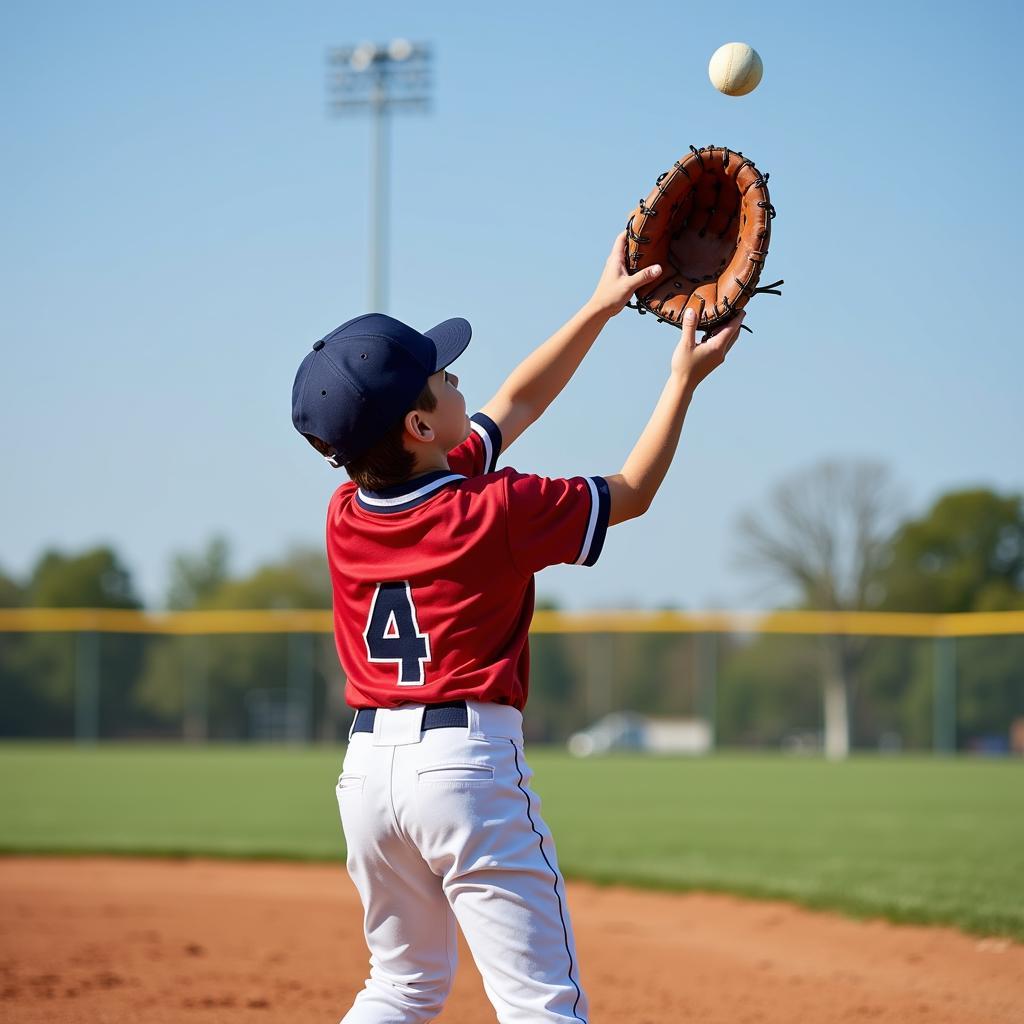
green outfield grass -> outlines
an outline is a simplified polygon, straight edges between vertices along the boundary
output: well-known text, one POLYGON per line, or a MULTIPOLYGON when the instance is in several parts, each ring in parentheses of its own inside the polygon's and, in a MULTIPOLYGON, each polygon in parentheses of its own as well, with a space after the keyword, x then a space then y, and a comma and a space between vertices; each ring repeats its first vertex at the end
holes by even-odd
MULTIPOLYGON (((563 870, 571 877, 672 889, 701 889, 794 900, 805 905, 906 921, 951 923, 968 930, 1024 939, 1024 763, 916 758, 856 758, 841 764, 781 757, 723 756, 695 760, 622 756, 582 761, 539 747, 527 751, 545 816, 554 833, 563 870)), ((148 854, 343 860, 344 849, 333 789, 344 752, 339 748, 102 746, 81 750, 66 745, 0 744, 0 850, 11 852, 148 854)))

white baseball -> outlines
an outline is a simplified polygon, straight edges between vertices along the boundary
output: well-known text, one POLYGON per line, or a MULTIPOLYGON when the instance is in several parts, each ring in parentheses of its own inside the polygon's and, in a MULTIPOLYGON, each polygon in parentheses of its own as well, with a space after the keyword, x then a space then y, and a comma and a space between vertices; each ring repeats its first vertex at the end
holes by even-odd
POLYGON ((738 42, 730 42, 718 48, 711 57, 708 71, 711 82, 722 93, 732 96, 742 96, 754 90, 761 80, 763 72, 763 64, 757 52, 747 44, 738 42))

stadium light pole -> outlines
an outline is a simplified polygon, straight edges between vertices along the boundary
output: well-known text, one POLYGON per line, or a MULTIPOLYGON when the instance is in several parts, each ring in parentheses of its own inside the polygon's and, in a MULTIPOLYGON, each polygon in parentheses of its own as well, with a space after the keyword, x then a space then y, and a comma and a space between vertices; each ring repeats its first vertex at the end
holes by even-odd
POLYGON ((335 48, 328 52, 330 112, 338 117, 369 110, 373 118, 373 141, 371 178, 370 299, 370 311, 386 312, 387 296, 387 229, 389 164, 388 141, 389 114, 393 110, 405 109, 430 111, 431 55, 428 45, 397 39, 385 45, 362 43, 357 46, 335 48))

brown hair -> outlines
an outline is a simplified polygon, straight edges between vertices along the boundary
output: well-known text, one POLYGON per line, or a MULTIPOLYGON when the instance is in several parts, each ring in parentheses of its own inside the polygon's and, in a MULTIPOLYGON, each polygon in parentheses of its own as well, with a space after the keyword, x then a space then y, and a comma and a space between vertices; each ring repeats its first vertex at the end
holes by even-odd
MULTIPOLYGON (((410 477, 415 465, 415 456, 403 445, 404 423, 408 411, 419 410, 430 412, 436 408, 437 402, 428 381, 411 407, 386 432, 369 451, 348 463, 344 467, 352 480, 362 489, 371 491, 380 490, 403 481, 410 477)), ((319 438, 306 434, 306 438, 317 451, 326 456, 331 454, 333 448, 319 438)))

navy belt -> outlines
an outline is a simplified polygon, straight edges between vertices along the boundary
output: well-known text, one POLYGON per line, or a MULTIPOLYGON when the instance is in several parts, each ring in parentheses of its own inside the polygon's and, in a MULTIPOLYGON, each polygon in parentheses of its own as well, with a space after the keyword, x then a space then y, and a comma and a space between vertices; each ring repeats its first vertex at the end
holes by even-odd
MULTIPOLYGON (((464 699, 425 706, 421 729, 424 731, 441 728, 458 727, 468 727, 468 711, 464 699)), ((365 708, 357 711, 352 732, 373 732, 377 708, 365 708)))

